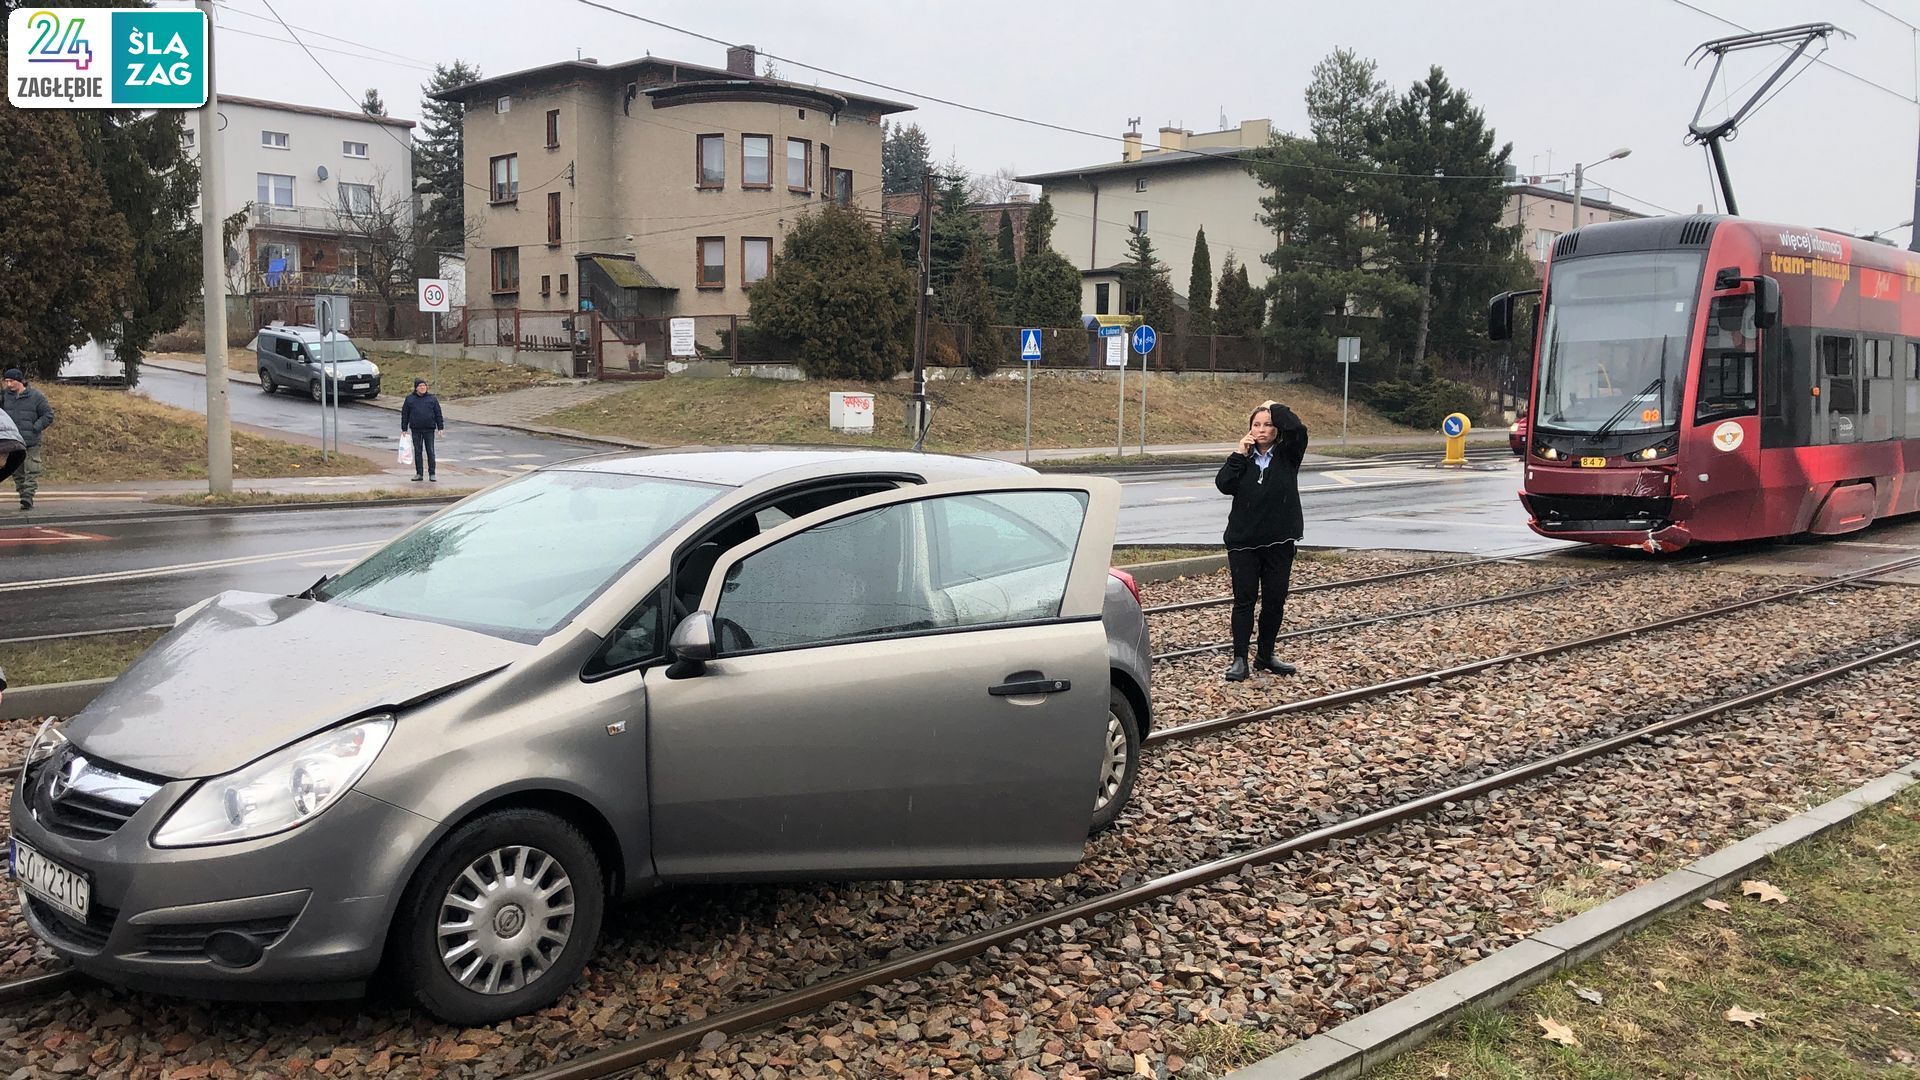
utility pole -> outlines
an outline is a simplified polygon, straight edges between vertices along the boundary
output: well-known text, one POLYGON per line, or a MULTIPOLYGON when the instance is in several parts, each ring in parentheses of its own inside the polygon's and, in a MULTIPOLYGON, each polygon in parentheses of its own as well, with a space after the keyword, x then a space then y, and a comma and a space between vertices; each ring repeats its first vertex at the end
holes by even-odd
POLYGON ((225 288, 225 246, 223 232, 218 101, 215 89, 215 66, 212 0, 195 0, 207 21, 205 76, 207 83, 206 104, 199 110, 198 127, 203 273, 203 327, 205 338, 207 452, 209 492, 216 495, 230 494, 233 489, 232 447, 227 394, 227 342, 225 288))
POLYGON ((923 174, 919 230, 919 293, 917 309, 913 365, 913 394, 910 422, 914 450, 921 450, 927 426, 927 412, 925 375, 930 295, 930 234, 931 230, 933 177, 930 169, 923 174))
POLYGON ((1914 193, 1913 216, 1910 222, 1912 229, 1910 234, 1909 251, 1920 252, 1920 159, 1916 160, 1915 192, 1914 193))
POLYGON ((1584 175, 1584 168, 1582 164, 1576 163, 1574 171, 1574 180, 1572 200, 1572 221, 1568 231, 1577 230, 1580 226, 1580 216, 1582 201, 1582 191, 1584 175))

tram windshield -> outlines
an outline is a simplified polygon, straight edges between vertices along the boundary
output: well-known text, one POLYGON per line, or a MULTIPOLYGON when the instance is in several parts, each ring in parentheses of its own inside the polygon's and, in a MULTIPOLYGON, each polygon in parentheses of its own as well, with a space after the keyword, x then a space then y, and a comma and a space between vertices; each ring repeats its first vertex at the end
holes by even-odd
POLYGON ((1551 269, 1541 348, 1541 376, 1534 418, 1535 430, 1596 435, 1661 431, 1677 429, 1687 367, 1688 341, 1700 288, 1703 257, 1695 253, 1644 252, 1579 258, 1556 264, 1551 269))

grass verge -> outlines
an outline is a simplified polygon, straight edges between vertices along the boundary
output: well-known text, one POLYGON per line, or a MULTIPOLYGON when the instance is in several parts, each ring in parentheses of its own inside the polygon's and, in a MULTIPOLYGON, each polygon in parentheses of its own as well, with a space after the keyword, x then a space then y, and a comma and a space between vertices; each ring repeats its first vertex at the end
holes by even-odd
MULTIPOLYGON (((206 477, 206 430, 204 416, 122 391, 42 384, 57 417, 45 436, 46 484, 195 479, 206 477)), ((380 471, 371 461, 352 455, 335 455, 323 462, 319 450, 237 431, 232 435, 234 475, 243 478, 368 475, 380 471)))
POLYGON ((1224 549, 1217 545, 1207 546, 1195 545, 1183 546, 1116 545, 1113 550, 1114 565, 1120 567, 1156 562, 1224 554, 1224 549))
POLYGON ((373 501, 405 502, 426 500, 467 494, 470 489, 456 488, 445 490, 435 487, 413 490, 391 489, 305 493, 282 493, 247 490, 224 495, 202 494, 183 494, 156 496, 145 500, 149 502, 192 507, 222 507, 335 503, 373 501))
POLYGON ((102 678, 118 676, 165 631, 151 630, 68 638, 0 646, 0 668, 4 668, 11 688, 102 678))
POLYGON ((1725 913, 1697 908, 1668 917, 1599 957, 1493 1011, 1468 1015, 1444 1036, 1372 1075, 1394 1080, 1559 1078, 1586 1080, 1638 1077, 1871 1078, 1917 1075, 1920 1056, 1920 791, 1910 790, 1827 837, 1786 850, 1756 874, 1786 894, 1784 905, 1728 894, 1725 913), (1569 1026, 1579 1046, 1548 1043, 1535 1017, 1547 1017, 1569 1026), (1761 1015, 1748 1026, 1728 1019, 1734 1008, 1761 1015), (1575 996, 1575 988, 1600 992, 1599 1006, 1575 996))
MULTIPOLYGON (((542 424, 660 444, 772 443, 907 446, 903 423, 912 390, 908 382, 807 381, 668 378, 541 417, 542 424), (828 390, 862 390, 876 395, 873 435, 850 435, 828 431, 828 390)), ((1148 439, 1154 443, 1218 442, 1224 448, 1245 431, 1250 409, 1270 396, 1291 406, 1312 430, 1338 429, 1340 398, 1301 383, 1245 383, 1152 375, 1148 380, 1148 439)), ((1026 441, 1025 383, 1016 379, 933 381, 927 391, 935 406, 927 448, 955 452, 1021 449, 1026 441)), ((1037 447, 1098 447, 1115 439, 1118 387, 1109 379, 1043 373, 1033 386, 1033 445, 1037 447)), ((1355 408, 1353 429, 1370 434, 1407 433, 1370 410, 1355 408)), ((1126 436, 1138 442, 1139 379, 1127 380, 1126 436)))
MULTIPOLYGON (((513 391, 552 382, 560 377, 553 373, 516 364, 441 356, 438 375, 431 388, 443 401, 513 391)), ((383 396, 399 397, 410 391, 413 378, 434 378, 432 357, 380 350, 364 354, 380 368, 383 396)), ((258 356, 252 349, 232 348, 228 350, 228 368, 235 373, 257 375, 258 356)), ((195 365, 203 365, 204 355, 200 353, 153 353, 150 358, 195 365)))
POLYGON ((1228 448, 1224 447, 1217 453, 1195 454, 1132 454, 1122 457, 1106 454, 1066 458, 1055 458, 1033 462, 1034 467, 1052 470, 1066 470, 1123 466, 1162 466, 1219 465, 1227 458, 1228 448))

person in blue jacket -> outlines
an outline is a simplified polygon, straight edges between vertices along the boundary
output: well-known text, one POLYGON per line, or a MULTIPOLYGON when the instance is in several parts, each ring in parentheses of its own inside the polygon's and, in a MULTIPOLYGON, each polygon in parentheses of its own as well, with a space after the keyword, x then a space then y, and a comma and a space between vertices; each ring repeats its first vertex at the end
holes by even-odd
POLYGON ((1259 603, 1258 640, 1252 669, 1283 675, 1295 674, 1295 667, 1274 657, 1273 648, 1282 622, 1296 545, 1303 534, 1303 516, 1298 488, 1298 471, 1308 444, 1308 430, 1298 416, 1285 406, 1269 401, 1251 411, 1248 429, 1215 478, 1218 491, 1233 498, 1224 537, 1234 597, 1231 613, 1233 658, 1224 678, 1241 682, 1250 676, 1248 653, 1254 627, 1254 607, 1259 603))
POLYGON ((407 396, 399 415, 402 433, 411 433, 416 474, 412 479, 417 482, 423 480, 422 471, 424 466, 426 480, 436 483, 435 434, 445 427, 443 412, 437 397, 430 393, 426 379, 415 379, 412 393, 407 396))

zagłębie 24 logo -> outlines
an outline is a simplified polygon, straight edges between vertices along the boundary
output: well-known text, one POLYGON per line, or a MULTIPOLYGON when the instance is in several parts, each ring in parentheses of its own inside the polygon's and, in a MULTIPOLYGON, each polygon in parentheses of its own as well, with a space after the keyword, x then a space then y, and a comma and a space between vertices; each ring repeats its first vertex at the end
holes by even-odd
POLYGON ((8 99, 17 108, 196 108, 206 103, 207 20, 202 12, 191 9, 22 8, 9 14, 8 99))

